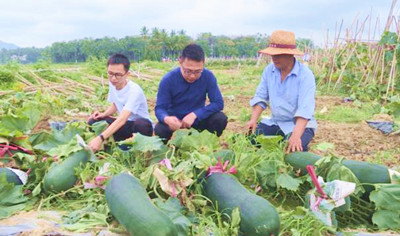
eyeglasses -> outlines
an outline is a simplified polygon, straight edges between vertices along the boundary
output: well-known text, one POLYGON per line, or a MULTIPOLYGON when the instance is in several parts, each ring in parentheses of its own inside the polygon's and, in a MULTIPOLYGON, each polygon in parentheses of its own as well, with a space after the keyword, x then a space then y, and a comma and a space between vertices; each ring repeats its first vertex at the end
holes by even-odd
POLYGON ((128 73, 129 72, 127 72, 123 74, 110 72, 106 72, 108 73, 108 78, 110 79, 114 77, 115 75, 116 79, 120 79, 128 73))
POLYGON ((194 75, 198 75, 202 73, 203 71, 203 69, 199 70, 192 70, 184 68, 181 64, 182 68, 182 70, 184 74, 189 75, 193 74, 194 75))

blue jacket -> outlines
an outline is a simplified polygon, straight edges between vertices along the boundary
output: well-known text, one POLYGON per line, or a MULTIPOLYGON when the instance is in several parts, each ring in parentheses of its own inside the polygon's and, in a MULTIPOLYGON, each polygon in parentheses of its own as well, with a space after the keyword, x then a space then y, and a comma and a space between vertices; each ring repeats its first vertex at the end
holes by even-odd
POLYGON ((188 114, 192 112, 196 113, 197 118, 195 122, 203 120, 207 118, 211 115, 222 110, 224 106, 223 98, 220 91, 215 77, 212 72, 205 68, 204 69, 199 79, 192 83, 189 83, 184 80, 179 67, 167 73, 162 79, 159 85, 155 110, 156 117, 160 123, 164 123, 165 116, 175 116, 180 119, 182 119, 188 114), (206 106, 206 97, 207 95, 210 103, 206 106))

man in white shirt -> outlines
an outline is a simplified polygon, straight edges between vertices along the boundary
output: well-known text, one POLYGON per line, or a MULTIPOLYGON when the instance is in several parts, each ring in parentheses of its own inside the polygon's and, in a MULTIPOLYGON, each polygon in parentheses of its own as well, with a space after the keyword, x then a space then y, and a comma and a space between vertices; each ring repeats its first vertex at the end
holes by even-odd
POLYGON ((132 81, 128 80, 130 63, 128 58, 121 54, 115 54, 110 57, 107 64, 107 68, 109 81, 109 86, 108 101, 112 104, 103 112, 95 111, 90 117, 88 122, 90 125, 100 120, 104 120, 110 125, 100 135, 90 141, 88 145, 95 152, 100 149, 103 142, 113 134, 115 141, 119 141, 131 137, 133 133, 140 133, 151 137, 153 133, 153 127, 149 115, 147 101, 145 96, 141 87, 132 81), (119 117, 115 118, 112 115, 117 112, 119 117))

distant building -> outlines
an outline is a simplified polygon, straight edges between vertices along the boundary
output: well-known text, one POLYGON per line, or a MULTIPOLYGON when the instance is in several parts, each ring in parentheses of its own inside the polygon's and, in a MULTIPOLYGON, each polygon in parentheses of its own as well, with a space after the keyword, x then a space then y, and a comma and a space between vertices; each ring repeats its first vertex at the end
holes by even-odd
POLYGON ((9 58, 11 58, 11 60, 16 60, 22 62, 26 61, 27 60, 27 56, 26 54, 21 56, 17 55, 13 55, 9 58))

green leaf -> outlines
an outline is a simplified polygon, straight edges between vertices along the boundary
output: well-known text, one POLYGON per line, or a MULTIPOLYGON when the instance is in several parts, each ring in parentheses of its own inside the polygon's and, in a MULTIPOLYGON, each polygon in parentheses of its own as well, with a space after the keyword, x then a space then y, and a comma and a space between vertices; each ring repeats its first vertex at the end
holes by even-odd
POLYGON ((234 228, 239 227, 241 219, 240 214, 240 209, 239 207, 235 207, 232 212, 231 217, 231 228, 234 228))
POLYGON ((333 150, 335 149, 335 145, 333 143, 325 142, 321 142, 323 143, 319 143, 313 146, 313 149, 323 151, 333 150))
POLYGON ((17 130, 23 133, 25 133, 29 131, 30 129, 29 122, 29 118, 27 117, 20 117, 12 115, 6 115, 1 117, 1 126, 5 129, 10 131, 17 130))
MULTIPOLYGON (((36 188, 41 188, 37 186, 42 182, 44 177, 46 173, 49 168, 50 164, 53 163, 51 159, 47 159, 47 161, 40 161, 32 163, 29 163, 29 166, 32 170, 30 174, 29 175, 29 180, 25 186, 26 189, 31 189, 35 190, 35 187, 36 188)), ((41 189, 37 189, 36 191, 38 191, 41 189)))
POLYGON ((206 130, 199 132, 194 129, 188 130, 178 130, 175 138, 169 141, 169 144, 174 145, 179 148, 183 151, 191 151, 195 150, 200 151, 204 153, 210 153, 219 148, 219 140, 217 136, 211 133, 206 130))
POLYGON ((5 133, 7 129, 9 132, 10 130, 9 136, 13 137, 17 134, 25 133, 29 133, 36 125, 40 119, 40 112, 38 112, 37 108, 32 106, 28 106, 21 108, 16 111, 16 115, 8 114, 1 117, 0 128, 1 132, 0 133, 5 133))
POLYGON ((100 133, 101 133, 108 127, 108 123, 104 120, 103 121, 99 121, 94 123, 94 124, 91 125, 91 129, 95 132, 96 135, 100 135, 100 133))
POLYGON ((0 136, 5 137, 19 137, 23 136, 23 133, 21 131, 17 130, 10 130, 5 127, 1 125, 1 121, 0 123, 0 136))
POLYGON ((280 147, 280 143, 283 139, 283 137, 279 135, 274 136, 270 136, 261 135, 257 136, 257 142, 266 150, 272 150, 280 147))
POLYGON ((32 196, 34 197, 40 194, 41 193, 41 189, 42 183, 39 183, 34 189, 32 192, 32 196))
POLYGON ((5 173, 0 175, 0 219, 8 218, 9 217, 13 214, 24 209, 28 200, 29 199, 25 197, 23 193, 22 185, 14 185, 14 184, 7 181, 5 173))
POLYGON ((299 187, 302 182, 301 180, 297 179, 296 179, 292 177, 286 173, 282 174, 279 174, 279 175, 276 182, 279 187, 285 188, 292 191, 297 191, 299 187))
POLYGON ((168 142, 168 143, 177 147, 181 147, 184 139, 188 137, 189 137, 190 134, 195 134, 196 131, 198 134, 198 131, 194 130, 180 129, 181 130, 177 130, 174 135, 176 136, 168 142))
POLYGON ((382 35, 382 36, 379 42, 380 45, 387 44, 397 44, 397 38, 398 38, 397 34, 393 32, 385 31, 382 35))
POLYGON ((158 162, 165 158, 171 158, 172 154, 170 151, 169 147, 163 144, 162 144, 160 149, 159 150, 151 151, 148 158, 151 160, 149 164, 150 165, 158 162))
POLYGON ((139 151, 145 153, 145 152, 149 152, 156 151, 161 149, 163 145, 163 143, 160 138, 159 138, 155 136, 151 137, 143 135, 139 133, 136 133, 133 139, 129 139, 119 142, 119 144, 127 145, 131 145, 131 149, 139 151))
POLYGON ((277 170, 278 167, 275 161, 266 160, 264 161, 263 161, 258 165, 256 169, 257 175, 258 180, 262 187, 265 189, 269 187, 276 187, 276 176, 278 175, 277 170))
POLYGON ((377 225, 381 230, 391 229, 392 230, 399 230, 400 228, 400 213, 398 210, 397 212, 388 210, 377 210, 373 215, 372 219, 373 223, 377 225))
POLYGON ((51 134, 46 131, 41 131, 41 132, 33 134, 29 136, 29 142, 33 145, 31 146, 35 146, 43 142, 44 142, 52 136, 52 134, 51 134))
POLYGON ((54 148, 50 149, 47 153, 51 156, 69 156, 71 153, 76 152, 83 149, 77 142, 76 138, 74 138, 69 141, 69 142, 65 144, 61 144, 54 148))
POLYGON ((370 193, 370 200, 373 201, 378 209, 397 211, 400 212, 400 184, 381 184, 383 185, 378 185, 375 190, 370 193))
POLYGON ((30 168, 30 164, 35 162, 36 160, 36 156, 20 152, 15 152, 17 153, 14 153, 13 157, 12 157, 18 166, 22 169, 28 169, 30 168))
POLYGON ((399 118, 400 116, 400 102, 398 101, 391 101, 386 107, 385 105, 385 109, 387 109, 389 113, 393 115, 394 117, 399 118))
POLYGON ((170 198, 166 201, 164 202, 160 199, 158 198, 154 200, 154 204, 170 218, 176 227, 178 232, 178 236, 186 236, 189 228, 191 224, 190 220, 185 216, 182 214, 183 208, 177 198, 170 198))
POLYGON ((28 118, 28 122, 26 124, 26 128, 29 130, 31 130, 36 126, 40 119, 42 113, 38 112, 38 107, 31 105, 23 107, 21 110, 18 111, 18 115, 22 117, 26 117, 28 118))
POLYGON ((103 205, 95 206, 91 204, 83 208, 73 211, 63 216, 63 223, 62 227, 72 231, 79 232, 85 232, 91 229, 97 228, 101 226, 106 226, 108 225, 107 221, 107 217, 109 212, 108 208, 103 205))
POLYGON ((71 140, 75 140, 76 143, 75 135, 80 133, 80 129, 74 125, 70 124, 68 124, 64 129, 60 131, 55 129, 53 129, 53 134, 51 135, 44 135, 40 137, 42 142, 41 142, 34 146, 34 148, 40 150, 48 152, 49 151, 54 148, 55 148, 60 145, 67 144, 71 142, 71 140))

